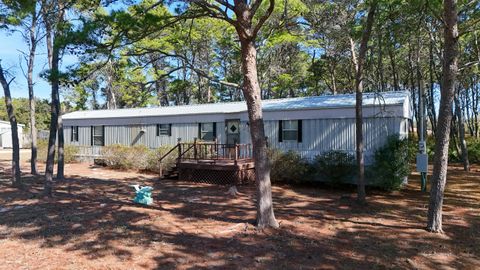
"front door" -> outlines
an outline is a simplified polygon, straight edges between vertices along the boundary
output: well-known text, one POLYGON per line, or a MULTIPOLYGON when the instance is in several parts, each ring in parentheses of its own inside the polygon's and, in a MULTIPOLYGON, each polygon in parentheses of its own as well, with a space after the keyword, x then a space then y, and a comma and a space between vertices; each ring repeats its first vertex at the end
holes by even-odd
POLYGON ((226 136, 227 140, 226 143, 231 145, 240 143, 240 120, 236 119, 229 119, 231 120, 226 120, 226 136))

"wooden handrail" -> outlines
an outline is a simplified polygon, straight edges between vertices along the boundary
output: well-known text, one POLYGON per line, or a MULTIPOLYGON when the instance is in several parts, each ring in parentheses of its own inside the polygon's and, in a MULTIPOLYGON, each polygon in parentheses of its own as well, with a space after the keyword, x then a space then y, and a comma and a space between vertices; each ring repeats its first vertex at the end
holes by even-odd
POLYGON ((214 162, 217 160, 230 160, 234 161, 250 159, 252 158, 251 144, 221 144, 213 142, 197 142, 196 140, 192 143, 181 143, 181 147, 186 150, 179 152, 179 160, 185 159, 186 160, 193 160, 197 161, 202 160, 211 160, 214 162), (187 158, 184 154, 191 150, 193 147, 193 152, 187 158))
POLYGON ((176 145, 165 154, 159 159, 159 162, 163 162, 161 161, 165 158, 172 152, 177 148, 179 147, 179 144, 176 145))
POLYGON ((187 149, 180 153, 179 158, 180 160, 182 158, 184 154, 194 147, 194 145, 192 145, 187 148, 187 149))

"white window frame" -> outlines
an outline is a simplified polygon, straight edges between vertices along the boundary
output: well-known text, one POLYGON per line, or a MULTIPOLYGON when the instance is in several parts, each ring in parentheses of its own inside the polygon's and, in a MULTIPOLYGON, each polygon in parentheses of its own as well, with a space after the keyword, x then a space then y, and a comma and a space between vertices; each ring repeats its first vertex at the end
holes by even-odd
POLYGON ((209 141, 211 141, 215 139, 214 136, 215 132, 214 131, 214 123, 212 122, 207 122, 205 123, 200 123, 200 140, 209 141), (212 134, 208 137, 211 137, 211 140, 210 138, 204 139, 205 136, 209 134, 212 134), (205 127, 210 127, 209 129, 205 129, 205 127))
POLYGON ((95 146, 104 146, 105 144, 105 134, 104 126, 92 126, 93 131, 92 132, 92 145, 95 146), (95 138, 97 138, 100 137, 101 139, 101 144, 97 144, 95 138), (96 134, 96 132, 98 129, 101 130, 101 134, 96 134))
POLYGON ((79 140, 79 127, 77 126, 72 126, 71 139, 72 142, 78 142, 79 140))
POLYGON ((298 120, 283 120, 282 123, 282 140, 285 141, 298 141, 298 120), (290 137, 285 135, 288 134, 291 133, 295 134, 295 138, 288 138, 290 137))

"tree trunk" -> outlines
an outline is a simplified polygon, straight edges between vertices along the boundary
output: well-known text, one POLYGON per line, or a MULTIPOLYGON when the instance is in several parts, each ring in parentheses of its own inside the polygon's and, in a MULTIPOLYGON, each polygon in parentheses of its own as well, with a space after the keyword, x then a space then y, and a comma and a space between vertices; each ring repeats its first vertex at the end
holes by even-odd
POLYGON ((11 81, 9 82, 5 79, 4 71, 0 62, 0 81, 4 90, 6 108, 11 127, 12 147, 12 185, 15 186, 20 187, 22 186, 20 166, 20 155, 18 131, 17 127, 17 123, 12 102, 10 90, 10 85, 11 81))
MULTIPOLYGON (((61 114, 59 113, 58 118, 58 132, 57 136, 58 140, 58 148, 57 173, 57 177, 56 175, 57 180, 63 180, 64 178, 64 137, 63 120, 61 114)), ((59 111, 60 113, 61 111, 61 104, 60 104, 59 105, 59 111)), ((59 97, 58 99, 59 104, 60 102, 59 97)), ((59 94, 58 91, 57 94, 59 94)))
POLYGON ((350 37, 351 46, 352 60, 356 70, 355 75, 356 104, 355 108, 356 122, 356 158, 358 170, 357 174, 357 199, 359 203, 364 204, 366 203, 365 181, 364 151, 363 128, 363 114, 362 110, 363 96, 363 68, 369 39, 373 25, 376 8, 376 2, 373 2, 368 13, 366 25, 364 30, 362 36, 358 58, 356 57, 355 50, 355 46, 353 41, 350 37))
POLYGON ((382 26, 378 25, 379 29, 377 32, 378 50, 378 71, 379 85, 382 92, 384 92, 386 88, 384 80, 384 76, 383 59, 382 39, 382 36, 383 34, 380 27, 382 26))
POLYGON ((257 75, 256 50, 253 40, 249 40, 241 39, 241 53, 243 77, 243 85, 242 89, 247 105, 250 125, 249 125, 252 142, 255 167, 255 176, 257 192, 257 200, 256 204, 257 210, 257 225, 259 228, 270 227, 278 228, 279 226, 274 214, 271 188, 270 173, 270 167, 267 154, 262 108, 261 93, 257 75))
POLYGON ((52 56, 51 83, 51 96, 52 100, 51 107, 51 116, 49 137, 48 144, 47 160, 46 164, 44 190, 44 195, 51 197, 53 196, 53 177, 54 169, 55 147, 57 131, 58 127, 59 105, 59 99, 58 101, 59 93, 59 80, 58 76, 59 68, 58 69, 59 61, 59 51, 57 46, 53 46, 52 56))
POLYGON ((431 121, 432 131, 434 135, 436 132, 436 128, 437 122, 434 97, 434 73, 433 71, 435 67, 434 65, 434 61, 433 56, 434 58, 433 51, 433 43, 434 42, 430 41, 429 52, 429 77, 430 81, 429 94, 429 108, 431 117, 431 121))
POLYGON ((465 125, 463 117, 463 115, 460 104, 460 96, 458 92, 454 100, 455 102, 455 110, 457 119, 459 135, 459 141, 461 149, 461 155, 464 168, 465 171, 470 171, 470 166, 468 156, 468 151, 467 144, 465 138, 465 125))
MULTIPOLYGON (((60 51, 59 44, 57 44, 56 39, 57 31, 63 20, 63 8, 60 4, 60 13, 57 15, 59 19, 55 26, 56 27, 55 31, 52 29, 51 20, 45 20, 47 52, 48 56, 50 71, 51 95, 52 102, 51 103, 51 115, 49 131, 49 135, 47 153, 47 157, 45 173, 44 191, 43 192, 45 196, 52 197, 53 195, 53 182, 55 151, 55 147, 58 129, 58 119, 60 112, 59 87, 59 69, 60 51)), ((44 16, 48 14, 52 7, 47 7, 44 2, 44 16)))
POLYGON ((30 126, 31 148, 31 156, 30 160, 31 170, 31 174, 36 175, 38 174, 37 165, 37 137, 36 120, 35 111, 36 113, 35 99, 33 85, 33 72, 35 56, 37 41, 36 32, 37 16, 37 12, 35 8, 32 12, 32 18, 31 25, 29 29, 30 48, 28 61, 27 76, 27 81, 29 96, 29 104, 30 126))
POLYGON ((450 127, 452 115, 452 104, 454 97, 456 79, 458 68, 458 36, 457 13, 457 0, 444 0, 444 47, 443 76, 439 114, 437 125, 437 129, 435 149, 433 173, 432 175, 428 215, 427 230, 433 232, 442 232, 442 211, 444 192, 446 181, 448 162, 448 153, 450 133, 450 127))

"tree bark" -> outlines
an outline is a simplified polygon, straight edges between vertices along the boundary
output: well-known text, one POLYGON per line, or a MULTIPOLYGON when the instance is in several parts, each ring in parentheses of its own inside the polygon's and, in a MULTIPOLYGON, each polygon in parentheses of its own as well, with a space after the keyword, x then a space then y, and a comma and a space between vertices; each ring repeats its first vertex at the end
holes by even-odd
POLYGON ((37 165, 37 139, 36 118, 35 114, 36 110, 36 107, 33 84, 33 72, 35 56, 37 41, 36 31, 37 19, 37 11, 38 10, 34 9, 31 14, 32 18, 31 24, 29 30, 30 48, 29 53, 27 73, 27 81, 29 96, 30 133, 31 141, 31 156, 30 160, 31 170, 31 174, 36 175, 38 174, 37 165))
POLYGON ((260 18, 255 27, 251 26, 253 17, 252 10, 245 2, 235 0, 235 6, 234 11, 238 20, 234 25, 240 39, 241 51, 241 59, 243 78, 242 90, 246 102, 249 119, 249 124, 253 150, 253 156, 255 167, 255 175, 257 195, 256 207, 257 209, 257 227, 262 228, 269 227, 278 228, 279 224, 274 216, 270 176, 270 165, 268 160, 263 118, 261 91, 258 80, 257 67, 257 53, 255 45, 255 39, 258 31, 273 10, 274 6, 274 1, 270 0, 270 4, 267 12, 260 18))
POLYGON ((436 138, 433 173, 432 175, 428 215, 427 230, 433 232, 442 232, 442 211, 444 192, 446 181, 448 162, 448 153, 450 133, 450 128, 452 116, 452 104, 454 97, 456 78, 458 70, 458 35, 457 12, 457 0, 444 0, 444 33, 443 74, 440 104, 436 138))
POLYGON ((365 181, 364 146, 363 133, 363 114, 362 110, 363 96, 363 69, 368 43, 373 25, 376 8, 376 2, 373 2, 368 13, 366 25, 364 30, 362 36, 358 58, 356 57, 355 50, 355 45, 352 39, 350 37, 351 46, 352 60, 356 70, 355 75, 356 104, 355 108, 356 122, 356 146, 357 176, 357 199, 359 203, 364 204, 366 203, 365 181))
POLYGON ((468 151, 467 144, 465 138, 465 125, 463 117, 463 113, 460 104, 460 95, 457 90, 457 94, 454 100, 455 102, 455 111, 457 119, 459 135, 459 142, 460 144, 462 161, 464 166, 464 170, 468 172, 469 170, 470 172, 470 167, 468 155, 468 151))
POLYGON ((242 90, 247 104, 252 142, 255 168, 257 195, 257 200, 256 204, 257 210, 257 224, 258 228, 271 227, 275 228, 279 226, 274 214, 271 188, 270 173, 270 168, 267 153, 262 108, 262 104, 260 87, 258 82, 256 60, 256 49, 252 40, 241 40, 242 68, 244 78, 242 90))
POLYGON ((55 148, 56 138, 58 127, 59 105, 59 80, 58 76, 59 68, 58 69, 59 61, 59 53, 58 46, 54 45, 52 53, 52 66, 50 78, 51 82, 51 118, 49 132, 48 148, 46 167, 45 173, 44 194, 45 196, 52 197, 53 195, 53 178, 54 168, 55 148))
POLYGON ((58 148, 57 173, 57 177, 56 175, 57 180, 63 180, 64 178, 64 137, 63 120, 61 114, 61 106, 59 98, 58 99, 58 103, 59 101, 58 108, 59 112, 58 117, 58 128, 57 126, 58 132, 57 136, 58 140, 58 148))
POLYGON ((0 62, 0 81, 4 90, 6 108, 11 127, 12 147, 12 185, 18 187, 22 187, 21 175, 20 166, 20 153, 18 131, 17 127, 17 123, 13 106, 11 96, 10 89, 10 85, 11 81, 9 82, 5 79, 4 71, 0 62))
MULTIPOLYGON (((59 71, 60 49, 60 45, 57 39, 57 34, 60 32, 58 28, 60 28, 63 21, 64 11, 62 5, 59 5, 59 14, 57 14, 58 21, 55 21, 55 30, 52 29, 51 20, 47 19, 45 20, 47 51, 50 69, 51 97, 52 100, 51 105, 51 115, 49 131, 49 137, 48 142, 46 168, 45 170, 44 195, 48 197, 53 197, 53 189, 54 181, 53 177, 54 171, 55 147, 57 136, 59 116, 60 114, 59 85, 59 71)), ((44 15, 53 16, 48 12, 49 7, 44 2, 44 15)))
POLYGON ((430 81, 429 94, 429 107, 431 118, 432 131, 434 135, 436 132, 437 120, 436 116, 437 117, 435 108, 434 91, 434 73, 433 71, 435 67, 433 51, 433 44, 432 40, 430 40, 429 53, 429 77, 430 81))

